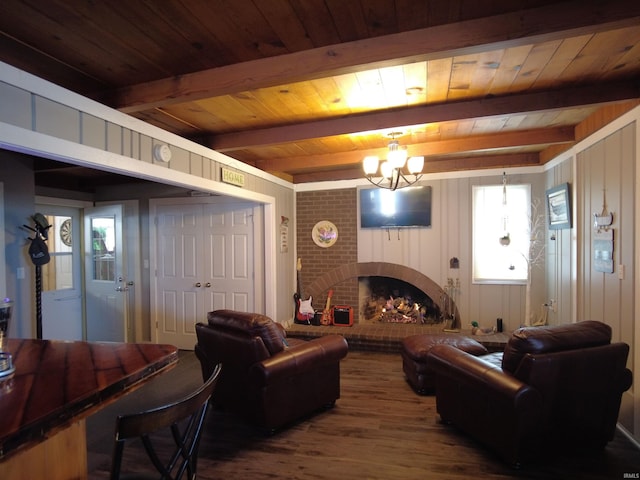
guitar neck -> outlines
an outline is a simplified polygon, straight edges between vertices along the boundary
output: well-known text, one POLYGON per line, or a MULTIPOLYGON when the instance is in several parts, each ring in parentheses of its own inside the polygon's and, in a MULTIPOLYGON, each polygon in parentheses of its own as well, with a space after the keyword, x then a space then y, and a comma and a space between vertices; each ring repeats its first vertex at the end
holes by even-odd
POLYGON ((300 258, 298 258, 296 266, 297 274, 297 292, 301 298, 305 298, 304 297, 302 286, 302 276, 301 272, 302 268, 302 263, 300 258))
POLYGON ((333 292, 331 291, 330 291, 327 298, 325 309, 325 311, 328 311, 330 308, 331 301, 333 292))
POLYGON ((297 291, 301 298, 305 298, 304 297, 302 286, 301 272, 299 270, 297 273, 297 291))

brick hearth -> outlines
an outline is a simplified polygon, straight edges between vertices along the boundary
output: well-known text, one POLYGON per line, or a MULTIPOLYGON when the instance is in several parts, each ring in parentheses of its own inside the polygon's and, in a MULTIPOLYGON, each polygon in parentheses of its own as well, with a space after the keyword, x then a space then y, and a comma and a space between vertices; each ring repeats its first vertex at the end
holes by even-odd
MULTIPOLYGON (((398 354, 401 350, 401 340, 407 336, 426 333, 441 333, 443 330, 442 326, 431 326, 411 324, 400 324, 380 323, 378 324, 355 324, 351 327, 333 326, 318 326, 293 324, 287 328, 287 336, 297 338, 309 339, 332 334, 344 335, 349 344, 349 348, 355 350, 379 351, 398 354)), ((482 344, 490 351, 503 351, 509 337, 509 333, 497 333, 489 335, 482 335, 472 336, 470 330, 461 330, 460 335, 470 336, 482 344)))

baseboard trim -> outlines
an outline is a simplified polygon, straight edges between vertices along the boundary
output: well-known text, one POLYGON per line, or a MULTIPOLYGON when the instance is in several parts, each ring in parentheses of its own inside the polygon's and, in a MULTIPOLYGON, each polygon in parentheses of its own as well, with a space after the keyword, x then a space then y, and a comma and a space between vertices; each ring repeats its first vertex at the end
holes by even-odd
POLYGON ((640 443, 636 438, 632 436, 630 432, 628 432, 619 422, 617 425, 617 429, 635 446, 639 451, 640 449, 640 443))

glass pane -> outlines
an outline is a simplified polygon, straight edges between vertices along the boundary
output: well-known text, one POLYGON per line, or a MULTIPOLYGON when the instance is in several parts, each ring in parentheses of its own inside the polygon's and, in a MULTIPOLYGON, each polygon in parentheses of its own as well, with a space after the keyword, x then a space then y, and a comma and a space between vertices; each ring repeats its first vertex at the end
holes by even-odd
POLYGON ((45 264, 42 268, 43 291, 50 291, 74 288, 73 267, 72 221, 70 216, 55 216, 49 215, 45 217, 51 227, 48 231, 47 245, 51 259, 49 263, 45 264))
POLYGON ((92 241, 92 253, 94 265, 93 280, 115 281, 115 259, 116 255, 115 248, 115 217, 95 217, 91 219, 92 241))
POLYGON ((473 186, 473 281, 491 283, 521 283, 527 280, 528 275, 527 262, 530 242, 529 221, 531 217, 530 208, 530 185, 507 185, 507 202, 505 206, 502 185, 490 186, 473 186), (510 240, 505 245, 500 241, 507 233, 510 240))

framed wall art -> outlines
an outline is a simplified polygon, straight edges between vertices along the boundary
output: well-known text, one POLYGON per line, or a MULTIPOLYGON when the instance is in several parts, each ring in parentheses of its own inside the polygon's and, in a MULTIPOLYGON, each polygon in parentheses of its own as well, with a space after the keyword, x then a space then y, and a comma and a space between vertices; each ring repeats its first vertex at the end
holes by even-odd
POLYGON ((563 183, 546 191, 547 207, 548 215, 549 229, 567 229, 571 228, 571 214, 570 191, 568 183, 563 183))

